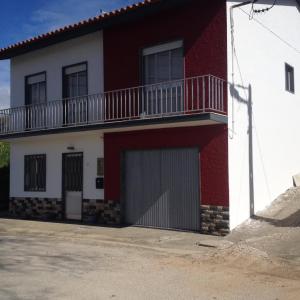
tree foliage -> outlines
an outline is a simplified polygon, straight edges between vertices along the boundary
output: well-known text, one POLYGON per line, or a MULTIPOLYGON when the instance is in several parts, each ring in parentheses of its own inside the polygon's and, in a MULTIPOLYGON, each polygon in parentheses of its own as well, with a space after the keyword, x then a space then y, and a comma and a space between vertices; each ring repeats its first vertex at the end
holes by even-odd
POLYGON ((0 168, 2 168, 9 165, 9 145, 5 143, 0 142, 0 168))

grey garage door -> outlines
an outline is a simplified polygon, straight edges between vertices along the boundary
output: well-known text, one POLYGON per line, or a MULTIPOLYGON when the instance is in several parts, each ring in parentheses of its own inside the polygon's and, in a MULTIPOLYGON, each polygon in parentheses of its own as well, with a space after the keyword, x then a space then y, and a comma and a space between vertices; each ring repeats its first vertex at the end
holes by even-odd
POLYGON ((198 149, 176 149, 141 151, 128 151, 125 155, 125 180, 124 184, 125 192, 125 220, 127 224, 149 227, 198 231, 200 230, 200 209, 199 186, 199 153, 198 149))

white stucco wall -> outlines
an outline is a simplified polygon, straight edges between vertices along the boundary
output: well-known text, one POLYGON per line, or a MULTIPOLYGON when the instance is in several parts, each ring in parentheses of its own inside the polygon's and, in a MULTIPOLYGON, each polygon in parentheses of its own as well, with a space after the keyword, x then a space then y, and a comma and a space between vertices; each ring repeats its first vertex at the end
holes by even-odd
POLYGON ((52 198, 62 198, 62 154, 70 152, 83 152, 83 160, 84 164, 83 175, 83 199, 104 199, 104 190, 97 190, 95 181, 97 176, 97 158, 104 157, 103 136, 102 132, 88 132, 68 134, 52 135, 19 139, 11 141, 11 164, 10 197, 29 197, 52 198), (46 192, 24 192, 24 155, 46 154, 46 192), (66 150, 70 146, 75 147, 74 151, 66 150))
MULTIPOLYGON (((274 8, 267 13, 254 16, 255 20, 249 20, 250 6, 234 9, 234 34, 237 59, 234 60, 235 91, 239 93, 240 97, 247 100, 249 90, 237 87, 239 85, 247 87, 252 85, 253 119, 253 151, 255 212, 261 210, 267 206, 280 194, 293 185, 292 176, 300 172, 300 140, 298 131, 300 126, 300 36, 299 32, 300 24, 300 12, 294 0, 279 0, 274 8), (296 94, 285 91, 285 63, 292 65, 295 70, 295 84, 296 94)), ((229 167, 231 228, 235 227, 249 217, 249 152, 248 113, 247 106, 235 97, 231 98, 231 91, 229 87, 229 167)), ((232 61, 230 17, 230 6, 242 1, 228 1, 228 78, 232 84, 232 61)), ((267 7, 274 2, 261 0, 259 5, 254 6, 259 9, 267 7)))
POLYGON ((62 99, 62 67, 83 62, 88 62, 88 94, 94 94, 103 92, 104 79, 103 76, 103 38, 101 31, 90 34, 61 43, 57 44, 16 57, 11 59, 11 108, 25 105, 25 76, 46 71, 47 81, 47 101, 59 100, 62 99))

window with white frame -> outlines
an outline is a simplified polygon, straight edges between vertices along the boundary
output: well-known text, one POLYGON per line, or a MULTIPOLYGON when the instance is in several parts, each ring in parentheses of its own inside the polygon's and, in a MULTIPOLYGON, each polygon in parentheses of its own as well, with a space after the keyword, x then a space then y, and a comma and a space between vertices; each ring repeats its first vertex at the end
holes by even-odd
POLYGON ((79 64, 68 66, 63 68, 63 78, 64 98, 71 98, 76 97, 83 96, 88 94, 88 89, 87 68, 87 63, 79 63, 79 64))
POLYGON ((64 103, 65 107, 64 108, 65 112, 64 117, 64 124, 75 124, 86 123, 88 120, 88 114, 87 116, 88 108, 88 100, 87 96, 88 92, 88 81, 87 64, 88 63, 84 62, 69 66, 63 68, 63 98, 66 99, 64 103))
POLYGON ((25 80, 26 97, 25 101, 26 105, 30 105, 44 103, 46 102, 46 72, 42 72, 37 74, 27 76, 25 80))
POLYGON ((173 80, 182 79, 184 66, 183 59, 183 41, 176 41, 174 42, 168 43, 144 49, 143 52, 143 56, 144 84, 152 84, 170 81, 173 80))
POLYGON ((183 104, 183 82, 182 80, 184 76, 184 58, 183 41, 180 40, 143 49, 143 81, 145 85, 144 98, 142 102, 142 113, 145 115, 172 114, 182 112, 183 104))
POLYGON ((45 127, 45 107, 43 104, 47 102, 46 87, 46 72, 42 72, 33 75, 25 76, 25 105, 27 106, 26 113, 25 126, 27 130, 39 127, 45 127))

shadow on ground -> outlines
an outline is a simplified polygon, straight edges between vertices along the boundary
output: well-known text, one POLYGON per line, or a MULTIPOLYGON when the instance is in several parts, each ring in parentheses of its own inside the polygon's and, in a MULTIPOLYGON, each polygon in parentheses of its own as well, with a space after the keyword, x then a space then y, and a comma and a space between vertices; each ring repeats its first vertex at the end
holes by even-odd
POLYGON ((296 227, 300 227, 300 188, 291 188, 277 198, 272 204, 272 205, 252 218, 254 220, 266 222, 274 226, 279 227, 289 227, 291 228, 296 227))
POLYGON ((283 219, 275 219, 261 216, 257 216, 257 215, 252 217, 253 220, 261 221, 266 222, 277 227, 300 227, 300 210, 298 210, 298 211, 283 219))

